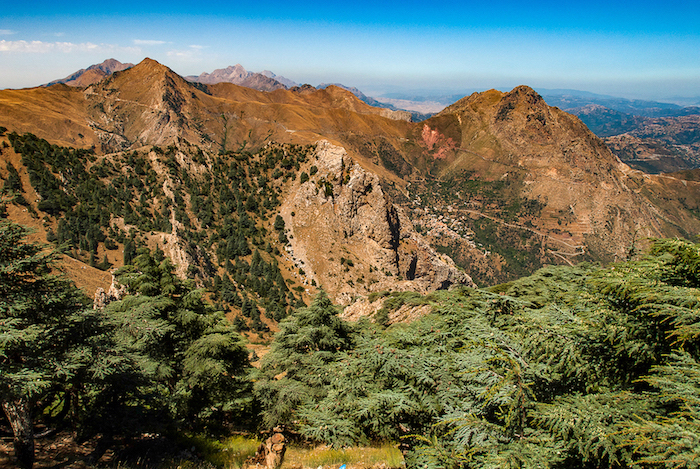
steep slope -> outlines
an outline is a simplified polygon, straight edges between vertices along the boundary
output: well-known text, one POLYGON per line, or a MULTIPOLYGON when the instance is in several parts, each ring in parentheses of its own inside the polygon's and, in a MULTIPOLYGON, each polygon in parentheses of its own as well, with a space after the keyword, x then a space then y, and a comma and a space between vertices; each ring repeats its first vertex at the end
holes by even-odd
POLYGON ((122 73, 115 73, 108 78, 85 89, 84 93, 89 113, 90 125, 106 151, 123 150, 135 145, 140 146, 149 144, 166 145, 176 142, 180 137, 195 143, 201 142, 201 133, 192 128, 191 121, 197 111, 193 104, 204 94, 171 70, 150 59, 146 59, 136 66, 122 73))
POLYGON ((437 254, 415 230, 403 211, 392 204, 384 194, 378 177, 354 162, 343 148, 321 140, 316 147, 312 177, 302 177, 292 185, 280 211, 291 236, 288 251, 296 266, 305 273, 305 281, 325 286, 336 300, 346 305, 356 296, 384 290, 405 290, 426 292, 447 288, 454 284, 475 286, 469 277, 458 270, 450 258, 437 254))
POLYGON ((80 89, 60 84, 46 88, 41 87, 19 90, 0 90, 0 125, 7 127, 19 133, 31 132, 42 138, 50 139, 52 142, 68 146, 89 147, 99 144, 99 140, 89 124, 88 115, 88 104, 80 89))
POLYGON ((67 144, 85 146, 96 145, 98 151, 109 152, 145 145, 169 145, 182 138, 194 144, 212 149, 225 151, 235 149, 244 142, 247 147, 259 147, 269 140, 312 143, 322 138, 334 138, 349 133, 369 134, 378 131, 396 138, 404 138, 410 127, 387 120, 384 116, 397 117, 386 110, 368 106, 350 93, 335 87, 301 93, 281 89, 268 93, 227 83, 204 85, 188 82, 168 68, 150 59, 146 59, 130 69, 116 73, 82 90, 62 85, 26 90, 0 90, 0 124, 20 132, 30 131, 41 137, 67 144))
MULTIPOLYGON (((307 298, 316 290, 283 253, 285 244, 271 226, 277 204, 294 202, 302 172, 311 173, 310 153, 323 162, 325 151, 276 142, 314 143, 323 135, 341 137, 346 132, 387 130, 389 134, 406 135, 408 122, 385 119, 381 111, 368 106, 338 87, 306 94, 283 90, 268 94, 230 84, 208 86, 191 84, 156 62, 148 59, 79 92, 65 89, 76 102, 72 120, 64 119, 65 126, 82 124, 99 144, 87 152, 52 146, 45 141, 12 133, 5 141, 0 177, 10 178, 10 159, 25 179, 24 190, 36 187, 27 209, 46 221, 34 224, 51 239, 71 242, 75 259, 94 265, 120 265, 136 245, 156 246, 177 262, 179 275, 189 275, 224 298, 230 308, 247 311, 245 298, 256 295, 270 318, 280 318, 303 297, 307 298), (285 300, 268 304, 260 278, 248 279, 252 267, 262 265, 253 252, 264 248, 264 262, 273 277, 264 281, 281 282, 274 270, 279 268, 291 286, 300 281, 285 300)), ((437 254, 406 222, 400 228, 394 219, 392 227, 380 221, 369 231, 396 229, 398 238, 384 251, 367 252, 365 246, 373 235, 359 231, 345 250, 349 259, 366 258, 367 267, 383 280, 366 284, 367 293, 379 288, 426 291, 456 283, 470 284, 470 278, 456 269, 451 261, 437 254)), ((340 257, 325 261, 315 279, 339 301, 349 301, 347 278, 324 275, 323 268, 342 269, 348 265, 340 257)), ((396 208, 383 196, 378 177, 353 164, 353 175, 373 181, 378 209, 396 218, 396 208)), ((338 186, 339 200, 353 196, 339 176, 324 172, 315 177, 338 186)), ((362 214, 350 211, 340 220, 343 224, 369 226, 362 214)), ((318 233, 338 226, 339 219, 321 217, 313 228, 318 233)), ((293 222, 289 223, 289 235, 296 251, 306 250, 293 222)), ((61 132, 38 127, 30 130, 50 136, 61 132)), ((16 121, 3 121, 15 132, 16 121)), ((51 95, 63 84, 45 89, 51 95)), ((344 244, 344 234, 336 240, 344 244)))
POLYGON ((636 240, 648 236, 687 236, 700 228, 697 218, 686 209, 697 210, 698 183, 687 182, 683 194, 684 203, 669 196, 671 180, 647 177, 634 172, 617 158, 579 119, 547 104, 530 88, 520 86, 507 94, 493 90, 466 97, 425 122, 416 138, 420 147, 409 155, 411 166, 422 170, 412 173, 411 206, 434 244, 443 246, 462 265, 479 266, 468 271, 482 282, 490 283, 523 274, 544 263, 576 262, 587 259, 608 261, 625 257, 636 240), (658 208, 663 198, 663 209, 658 208))

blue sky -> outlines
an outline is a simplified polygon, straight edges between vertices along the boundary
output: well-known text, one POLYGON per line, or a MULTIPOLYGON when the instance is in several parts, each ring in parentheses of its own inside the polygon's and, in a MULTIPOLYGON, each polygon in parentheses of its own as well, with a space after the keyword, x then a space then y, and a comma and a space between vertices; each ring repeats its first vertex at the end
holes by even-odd
POLYGON ((632 98, 665 99, 675 96, 700 96, 700 2, 681 1, 589 2, 534 2, 494 1, 466 2, 372 1, 226 2, 167 1, 69 2, 28 1, 4 5, 0 13, 0 88, 34 87, 111 57, 134 64, 149 56, 183 75, 196 75, 239 63, 252 72, 267 69, 301 83, 339 82, 375 95, 388 91, 416 90, 449 93, 492 88, 509 89, 522 83, 538 88, 570 88, 632 98))

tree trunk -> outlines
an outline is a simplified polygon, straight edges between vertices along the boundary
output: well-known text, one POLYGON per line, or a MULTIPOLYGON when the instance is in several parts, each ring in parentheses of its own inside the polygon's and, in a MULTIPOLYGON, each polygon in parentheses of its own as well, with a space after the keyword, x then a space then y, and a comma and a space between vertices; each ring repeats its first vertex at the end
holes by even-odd
POLYGON ((286 441, 284 435, 280 432, 276 432, 269 438, 265 442, 261 443, 255 455, 244 462, 243 468, 247 469, 279 469, 282 465, 286 448, 286 441))
POLYGON ((31 406, 29 402, 26 398, 19 398, 14 400, 2 401, 2 407, 13 431, 15 456, 19 467, 23 469, 31 469, 34 462, 34 441, 33 424, 31 414, 31 406))

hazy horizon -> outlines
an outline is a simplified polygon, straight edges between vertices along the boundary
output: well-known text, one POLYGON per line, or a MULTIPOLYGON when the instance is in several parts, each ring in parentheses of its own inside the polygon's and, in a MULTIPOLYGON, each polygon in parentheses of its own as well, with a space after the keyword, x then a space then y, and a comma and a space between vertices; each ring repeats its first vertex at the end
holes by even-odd
POLYGON ((338 83, 356 87, 369 96, 404 90, 435 90, 435 94, 456 94, 466 90, 509 89, 522 84, 538 89, 572 89, 632 99, 668 101, 678 97, 700 97, 700 5, 683 2, 581 2, 571 6, 548 1, 532 5, 509 1, 484 3, 445 2, 433 6, 418 1, 337 3, 306 1, 291 3, 274 1, 255 5, 233 2, 223 5, 175 1, 135 2, 130 0, 108 5, 77 1, 66 5, 32 0, 5 6, 0 21, 0 89, 39 86, 111 57, 123 62, 139 63, 144 57, 151 57, 182 75, 196 75, 239 63, 252 72, 267 70, 300 83, 338 83))

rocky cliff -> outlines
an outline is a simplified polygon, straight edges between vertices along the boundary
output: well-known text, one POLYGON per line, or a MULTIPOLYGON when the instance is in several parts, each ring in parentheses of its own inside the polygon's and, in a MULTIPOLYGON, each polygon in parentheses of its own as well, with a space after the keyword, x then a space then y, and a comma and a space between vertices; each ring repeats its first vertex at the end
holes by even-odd
POLYGON ((310 164, 312 175, 295 183, 281 208, 290 241, 287 252, 302 274, 304 282, 322 285, 339 303, 348 304, 355 296, 383 290, 408 290, 426 292, 456 284, 473 285, 469 276, 460 271, 448 257, 438 254, 415 230, 401 209, 391 203, 383 192, 379 177, 363 168, 349 157, 345 149, 321 140, 316 146, 315 157, 310 164))

